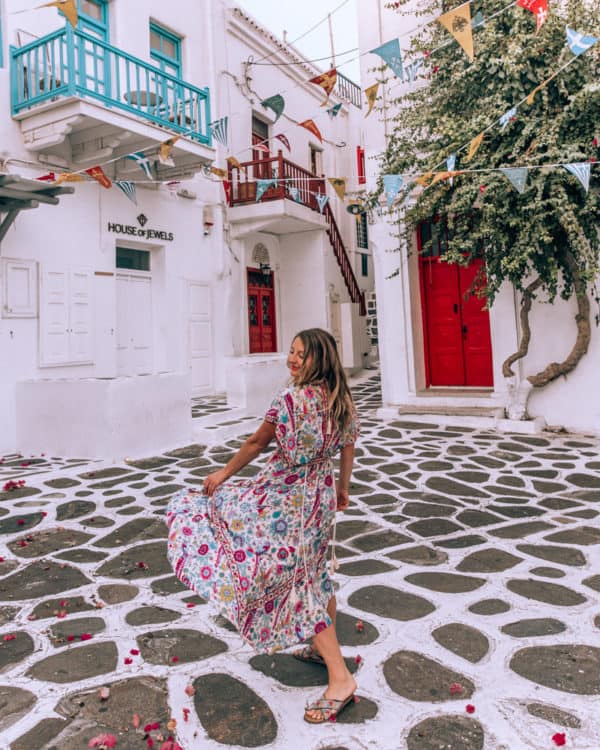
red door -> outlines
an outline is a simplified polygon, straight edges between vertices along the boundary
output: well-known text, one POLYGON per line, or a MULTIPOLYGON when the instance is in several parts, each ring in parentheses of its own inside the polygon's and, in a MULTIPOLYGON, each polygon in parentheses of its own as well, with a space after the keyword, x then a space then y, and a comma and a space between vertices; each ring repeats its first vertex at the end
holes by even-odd
POLYGON ((276 352, 276 329, 274 295, 273 271, 266 273, 253 269, 248 269, 248 311, 249 333, 249 353, 276 352))
POLYGON ((433 246, 420 255, 420 278, 422 299, 425 351, 426 377, 427 386, 493 387, 492 357, 489 315, 484 306, 486 302, 469 291, 482 266, 482 261, 478 260, 466 267, 444 263, 438 258, 444 251, 444 238, 434 224, 426 221, 419 226, 418 237, 419 251, 431 239, 433 246))

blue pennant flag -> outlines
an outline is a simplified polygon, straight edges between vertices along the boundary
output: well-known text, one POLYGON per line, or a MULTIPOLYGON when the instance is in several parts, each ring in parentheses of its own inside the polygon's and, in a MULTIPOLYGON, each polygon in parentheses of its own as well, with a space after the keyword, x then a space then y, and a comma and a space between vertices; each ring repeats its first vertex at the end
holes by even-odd
POLYGON ((576 177, 582 185, 587 193, 589 189, 590 175, 590 163, 582 162, 575 163, 563 164, 564 168, 576 177))
POLYGON ((507 127, 511 120, 515 118, 517 113, 517 107, 513 107, 507 111, 500 117, 499 122, 502 132, 507 127))
POLYGON ((298 187, 294 186, 288 186, 288 191, 290 195, 291 198, 296 202, 300 203, 302 202, 301 197, 300 190, 298 187))
POLYGON ((482 12, 478 10, 473 17, 471 22, 471 26, 473 29, 481 26, 485 26, 486 22, 482 12))
POLYGON ((272 186, 277 186, 277 179, 256 179, 256 201, 260 200, 265 192, 272 186))
POLYGON ((369 52, 379 55, 393 72, 399 78, 403 81, 404 77, 402 60, 399 39, 396 38, 385 43, 374 49, 369 52))
POLYGON ((136 162, 150 180, 154 180, 151 170, 151 166, 149 158, 145 156, 143 152, 134 152, 126 156, 127 159, 130 159, 136 162))
POLYGON ((127 198, 137 205, 136 187, 135 183, 131 181, 127 181, 115 180, 114 183, 124 193, 127 198))
POLYGON ((393 174, 389 175, 384 175, 383 178, 384 189, 388 208, 390 208, 398 193, 403 182, 403 177, 399 174, 393 174))
POLYGON ((423 59, 416 59, 405 67, 405 78, 406 82, 411 82, 415 81, 419 71, 423 63, 423 59))
POLYGON ((448 156, 446 161, 447 169, 450 173, 455 171, 456 161, 456 154, 454 153, 449 156, 448 156))
POLYGON ((579 56, 590 48, 598 41, 599 37, 596 37, 580 33, 566 26, 567 41, 572 52, 575 56, 579 56))
POLYGON ((338 103, 333 106, 327 109, 326 111, 330 118, 332 119, 337 116, 342 106, 342 103, 338 103))
POLYGON ((524 192, 528 174, 528 169, 525 167, 516 167, 512 168, 503 168, 500 170, 506 177, 517 191, 521 194, 524 192))
POLYGON ((285 103, 284 98, 280 94, 276 94, 265 99, 261 101, 261 105, 266 108, 270 108, 274 112, 275 116, 274 122, 278 122, 277 121, 283 112, 285 107, 285 103))
POLYGON ((325 206, 329 200, 329 196, 326 195, 321 193, 316 193, 315 196, 319 209, 320 213, 322 214, 325 206))
POLYGON ((226 116, 209 124, 211 135, 214 139, 226 146, 227 146, 228 139, 227 135, 228 131, 228 117, 226 116))

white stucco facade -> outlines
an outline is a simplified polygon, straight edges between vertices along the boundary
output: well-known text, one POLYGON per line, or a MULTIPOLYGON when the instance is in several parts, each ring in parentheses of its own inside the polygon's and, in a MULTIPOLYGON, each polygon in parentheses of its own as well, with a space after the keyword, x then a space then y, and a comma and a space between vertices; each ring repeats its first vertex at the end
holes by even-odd
MULTIPOLYGON (((576 302, 556 301, 553 305, 534 303, 530 318, 532 337, 529 354, 514 366, 516 377, 511 383, 502 376, 502 362, 518 348, 520 338, 519 323, 520 298, 508 284, 498 295, 489 315, 493 380, 487 387, 432 387, 426 380, 425 313, 420 282, 416 235, 411 248, 398 247, 398 227, 385 210, 370 229, 370 245, 374 260, 380 359, 384 406, 382 413, 391 416, 412 411, 421 415, 435 411, 436 418, 447 413, 467 424, 478 419, 501 429, 528 430, 545 425, 600 434, 600 400, 597 396, 597 372, 600 366, 600 336, 592 315, 592 338, 588 352, 573 372, 542 389, 532 389, 526 408, 533 421, 522 423, 502 419, 511 401, 510 389, 519 387, 529 375, 535 374, 552 362, 565 360, 576 340, 576 302)), ((361 83, 364 88, 375 82, 376 74, 372 71, 378 59, 367 52, 397 36, 405 47, 411 30, 424 23, 422 16, 414 19, 399 14, 382 0, 358 0, 361 64, 361 83)), ((367 187, 375 189, 380 154, 385 150, 388 136, 392 129, 393 108, 385 105, 400 93, 404 84, 390 74, 391 81, 379 91, 384 108, 366 120, 365 148, 368 165, 367 187)))
MULTIPOLYGON (((228 207, 220 178, 205 173, 211 165, 224 169, 229 155, 243 162, 252 160, 251 139, 253 116, 266 126, 272 155, 280 144, 286 159, 307 171, 316 150, 322 175, 347 177, 349 190, 357 190, 356 146, 361 144, 361 109, 333 94, 330 102, 343 104, 335 120, 325 115, 322 89, 305 82, 319 71, 304 63, 282 67, 248 66, 248 61, 270 53, 273 61, 302 63, 302 58, 230 3, 181 0, 167 8, 158 0, 110 0, 106 5, 111 48, 151 65, 156 64, 148 45, 151 21, 180 39, 181 84, 210 90, 210 120, 228 116, 228 144, 202 142, 183 134, 174 146, 172 167, 158 164, 157 147, 174 133, 166 126, 84 94, 54 96, 11 117, 11 47, 23 47, 66 25, 55 9, 31 10, 24 0, 2 2, 3 65, 0 69, 0 156, 3 174, 34 179, 48 172, 79 172, 100 163, 110 179, 136 181, 137 206, 114 185, 110 190, 91 180, 73 183, 74 194, 60 196, 60 203, 21 211, 0 244, 0 451, 67 453, 112 459, 159 450, 191 440, 192 426, 189 403, 192 396, 227 392, 231 403, 254 413, 264 408, 274 388, 285 380, 284 358, 291 338, 298 329, 318 325, 332 330, 340 342, 346 367, 355 371, 369 362, 370 345, 358 304, 353 304, 333 252, 324 215, 288 198, 228 207), (248 269, 257 269, 257 247, 266 252, 273 283, 275 330, 272 351, 251 354, 248 315, 248 269), (286 100, 286 113, 275 125, 273 113, 260 105, 260 99, 281 92, 286 100), (127 153, 150 153, 157 180, 149 180, 127 153), (323 144, 287 117, 297 121, 313 117, 323 135, 323 144), (273 136, 282 131, 290 141, 290 153, 273 136)), ((373 268, 363 277, 360 256, 371 252, 357 247, 355 220, 329 186, 326 191, 359 286, 368 293, 374 286, 373 268)), ((42 95, 49 77, 32 81, 42 95)), ((151 103, 151 91, 135 91, 151 103)))

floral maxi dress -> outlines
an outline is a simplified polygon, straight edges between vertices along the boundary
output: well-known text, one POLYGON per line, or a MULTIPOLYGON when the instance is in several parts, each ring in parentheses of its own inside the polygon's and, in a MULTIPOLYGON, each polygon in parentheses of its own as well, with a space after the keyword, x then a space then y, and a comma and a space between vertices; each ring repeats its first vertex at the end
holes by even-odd
POLYGON ((326 555, 336 510, 333 458, 343 445, 355 442, 358 431, 356 415, 341 434, 329 418, 327 389, 322 385, 286 388, 276 396, 264 419, 275 425, 277 448, 263 469, 252 479, 226 482, 209 497, 195 490, 183 489, 171 499, 167 512, 169 531, 168 556, 178 578, 198 595, 210 599, 250 645, 259 652, 272 652, 306 640, 332 624, 325 609, 334 592, 327 570, 326 555))

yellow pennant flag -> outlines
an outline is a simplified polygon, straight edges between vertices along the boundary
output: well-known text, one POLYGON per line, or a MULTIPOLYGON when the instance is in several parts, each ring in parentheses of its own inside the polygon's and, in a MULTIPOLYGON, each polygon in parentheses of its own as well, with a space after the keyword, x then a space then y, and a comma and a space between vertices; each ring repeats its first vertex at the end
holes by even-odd
POLYGON ((458 172, 446 171, 444 172, 436 172, 430 185, 432 185, 450 178, 456 175, 458 172))
POLYGON ((227 157, 227 163, 230 168, 236 168, 241 171, 245 174, 247 173, 247 168, 241 164, 237 158, 233 156, 227 157))
POLYGON ((526 101, 528 105, 533 105, 535 98, 536 94, 543 89, 546 85, 548 81, 544 81, 530 92, 530 93, 527 97, 526 101))
POLYGON ((344 201, 346 190, 346 183, 347 179, 345 178, 328 178, 328 182, 331 184, 334 189, 340 200, 344 201))
POLYGON ((171 157, 171 152, 175 143, 179 140, 181 136, 177 135, 165 141, 160 144, 159 153, 159 160, 161 164, 168 166, 175 166, 172 158, 171 157))
POLYGON ((428 187, 430 184, 434 184, 431 181, 433 176, 433 172, 429 172, 415 178, 415 182, 424 188, 428 187))
POLYGON ((483 141, 486 132, 482 132, 472 140, 469 146, 468 152, 465 158, 465 162, 470 161, 474 156, 480 147, 483 141))
POLYGON ((76 27, 78 19, 78 14, 75 0, 52 0, 54 1, 35 7, 38 9, 48 7, 56 7, 65 16, 74 29, 76 27))
POLYGON ((379 85, 379 81, 364 90, 367 100, 369 107, 365 117, 369 115, 374 107, 377 96, 379 85))
POLYGON ((447 12, 437 18, 438 22, 442 24, 453 36, 462 48, 471 62, 474 60, 474 52, 471 19, 470 5, 468 2, 447 12))
POLYGON ((82 175, 78 173, 71 173, 65 172, 61 173, 56 177, 55 184, 59 185, 64 182, 74 182, 85 181, 82 175))
POLYGON ((307 82, 315 84, 323 88, 327 96, 321 106, 325 106, 328 102, 330 94, 336 84, 337 78, 337 72, 336 68, 333 68, 328 71, 315 77, 312 78, 307 82))
POLYGON ((227 171, 223 169, 217 167, 211 166, 210 169, 210 173, 213 174, 222 179, 227 177, 227 171))

